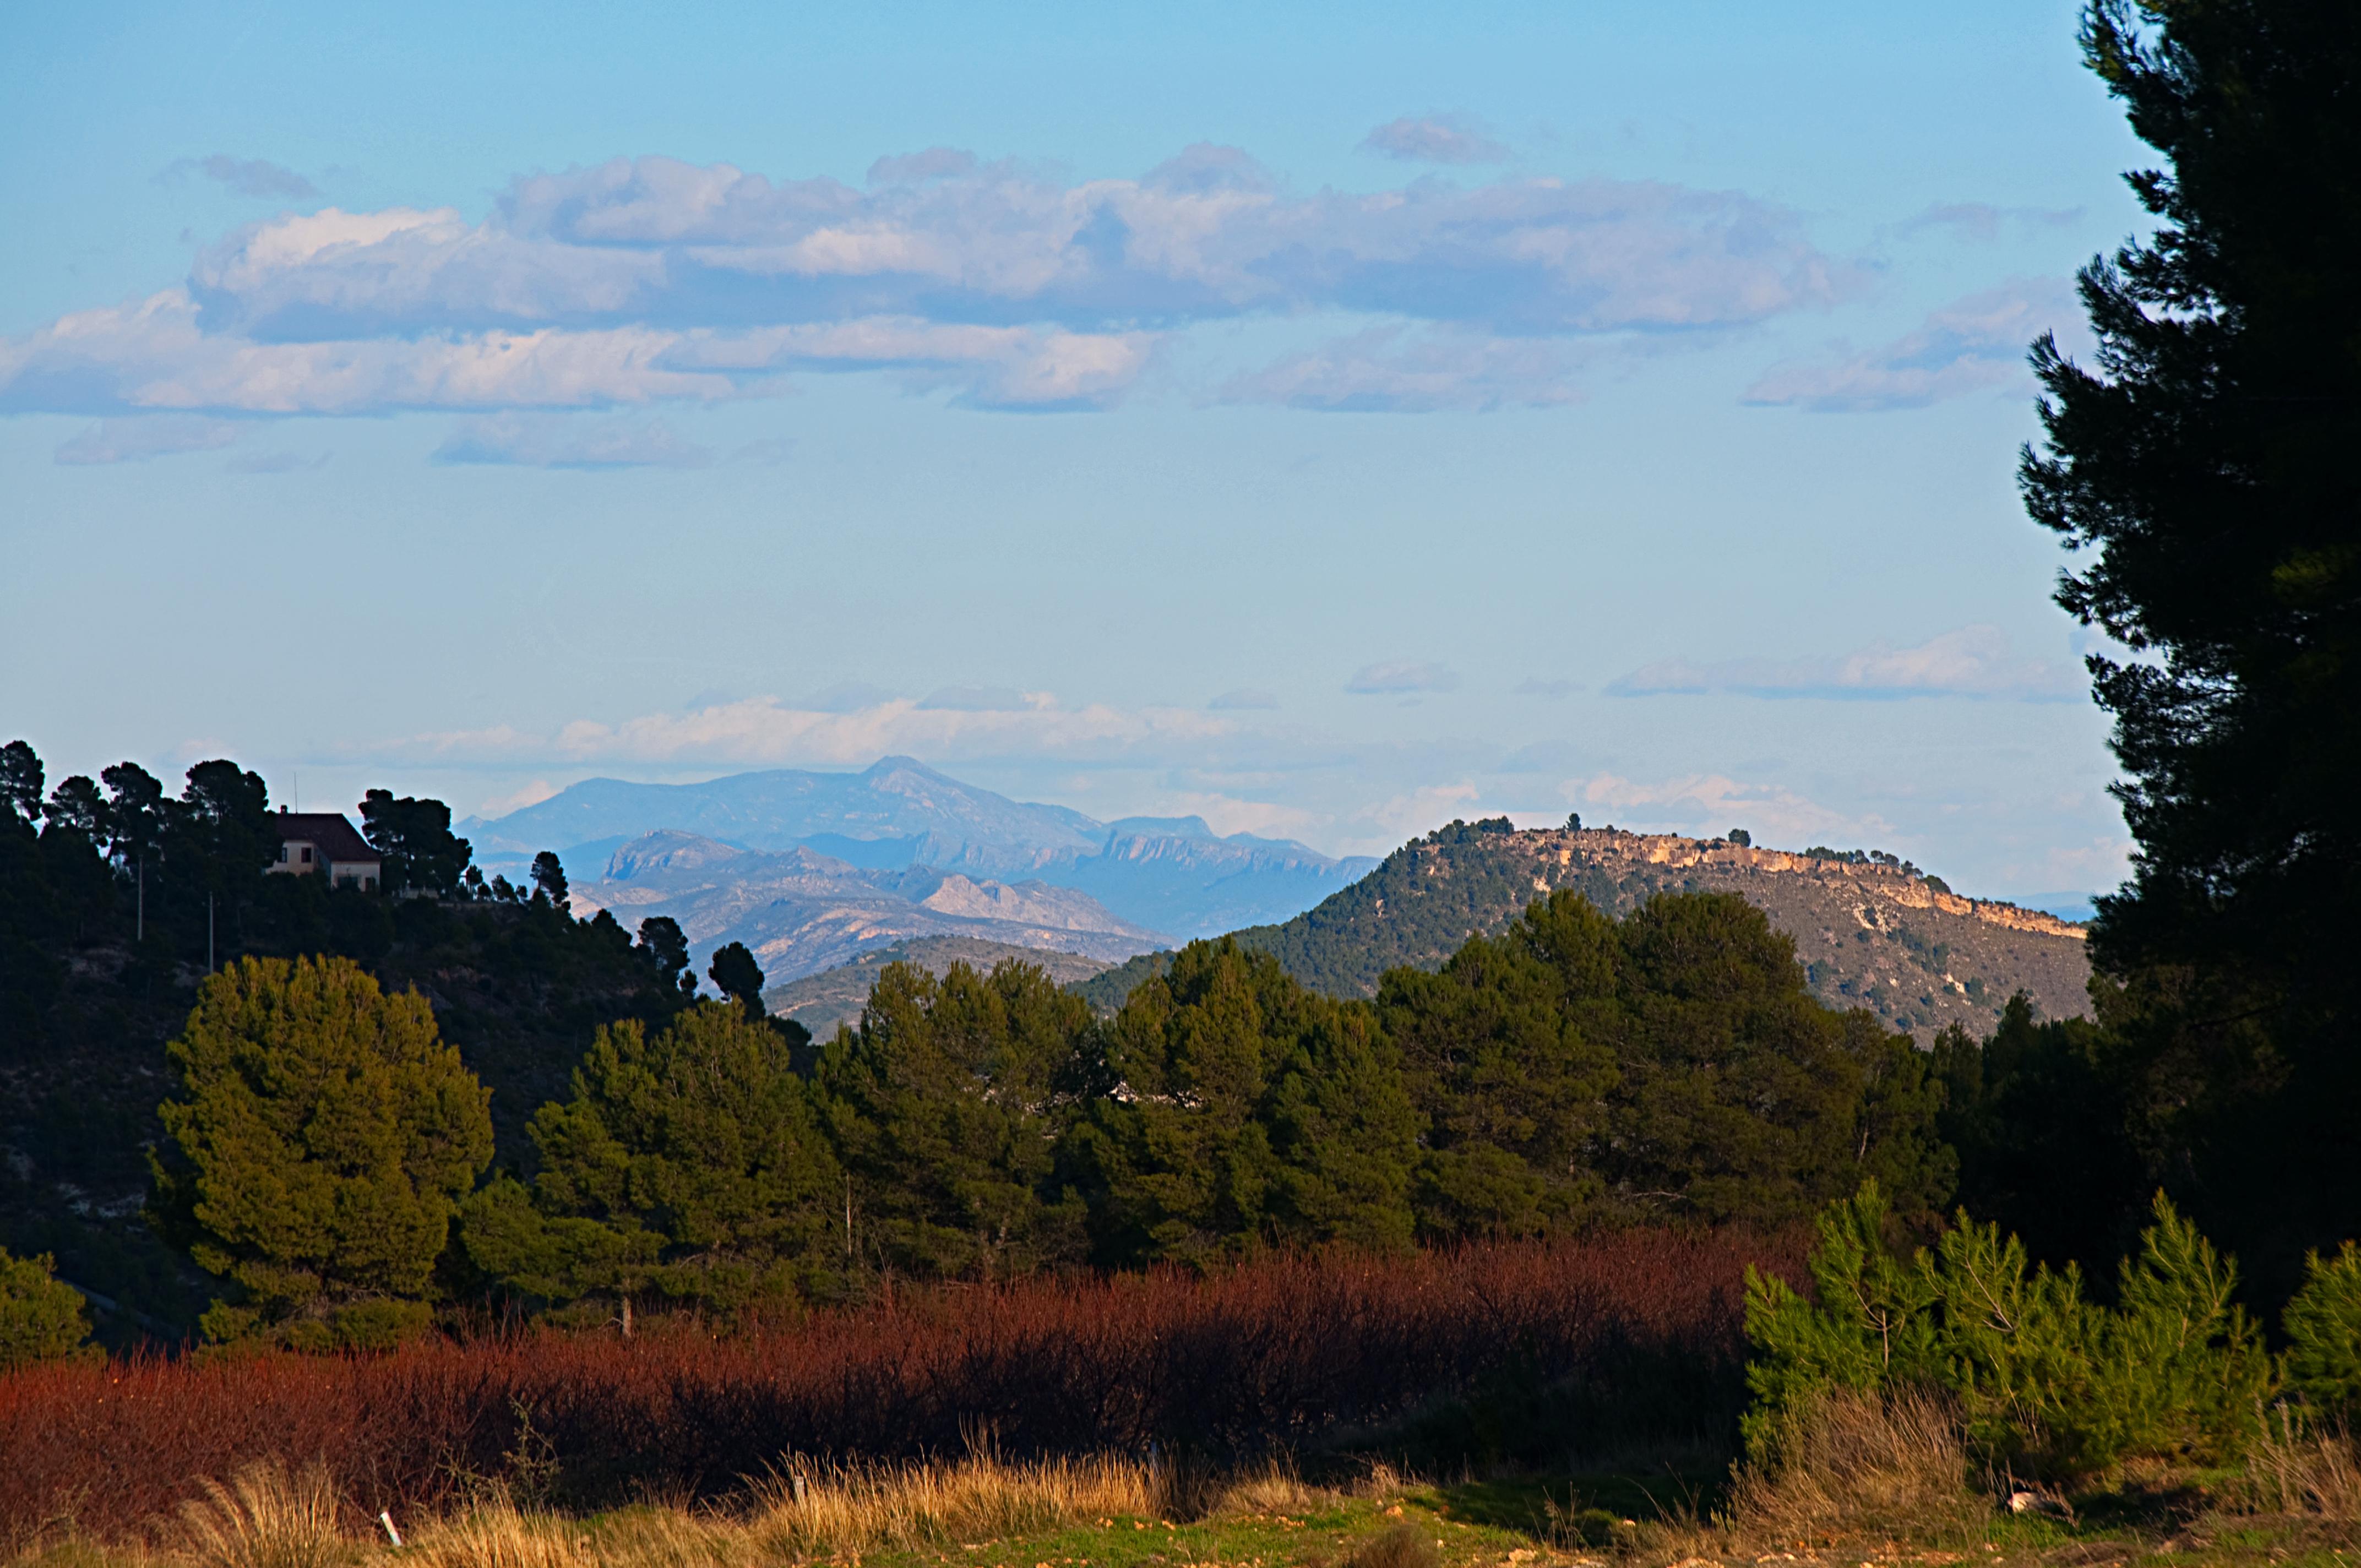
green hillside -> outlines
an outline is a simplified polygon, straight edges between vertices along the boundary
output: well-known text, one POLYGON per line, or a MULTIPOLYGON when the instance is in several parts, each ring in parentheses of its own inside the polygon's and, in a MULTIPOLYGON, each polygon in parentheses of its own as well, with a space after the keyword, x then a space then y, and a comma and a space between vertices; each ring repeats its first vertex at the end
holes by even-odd
MULTIPOLYGON (((1336 997, 1374 997, 1383 972, 1399 966, 1434 970, 1472 935, 1497 935, 1538 895, 1566 888, 1620 916, 1659 892, 1735 892, 1763 909, 1794 943, 1815 995, 1833 1007, 1861 1007, 1924 1041, 1949 1022, 1988 1033, 2008 995, 2022 989, 2045 1017, 2084 1014, 2089 966, 2081 928, 2032 911, 1961 898, 1891 856, 1819 850, 1792 854, 1728 842, 1599 830, 1516 830, 1506 818, 1449 825, 1393 852, 1370 874, 1290 921, 1238 931, 1241 944, 1273 954, 1300 982, 1336 997)), ((1096 1008, 1109 1011, 1170 958, 1149 953, 1074 987, 1096 1008)))

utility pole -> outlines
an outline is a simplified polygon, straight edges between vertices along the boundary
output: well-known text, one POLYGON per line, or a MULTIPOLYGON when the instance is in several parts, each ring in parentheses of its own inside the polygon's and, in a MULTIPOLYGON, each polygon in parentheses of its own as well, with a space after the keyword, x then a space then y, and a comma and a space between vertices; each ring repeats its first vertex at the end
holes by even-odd
POLYGON ((136 942, 144 945, 144 853, 136 860, 137 895, 136 942))
POLYGON ((207 973, 211 976, 214 971, 214 894, 209 890, 207 898, 208 918, 208 959, 207 973))

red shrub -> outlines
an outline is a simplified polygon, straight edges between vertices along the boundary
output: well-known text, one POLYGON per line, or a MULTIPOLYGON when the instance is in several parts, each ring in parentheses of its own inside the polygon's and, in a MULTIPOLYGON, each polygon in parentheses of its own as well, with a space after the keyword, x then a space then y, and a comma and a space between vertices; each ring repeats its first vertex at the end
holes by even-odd
POLYGON ((1553 1452, 1719 1437, 1734 1423, 1741 1396, 1741 1275, 1750 1260, 1795 1273, 1794 1246, 1737 1238, 1631 1232, 1586 1241, 1475 1246, 1405 1258, 1275 1257, 1204 1279, 1173 1272, 930 1292, 860 1310, 822 1313, 790 1327, 713 1338, 675 1323, 636 1337, 536 1333, 419 1344, 384 1356, 318 1357, 281 1354, 44 1366, 0 1379, 0 1538, 68 1518, 103 1532, 135 1527, 188 1495, 198 1477, 225 1475, 256 1458, 323 1459, 368 1508, 432 1504, 472 1475, 500 1475, 520 1450, 520 1417, 553 1447, 566 1495, 583 1503, 618 1497, 642 1483, 665 1491, 722 1492, 790 1451, 882 1457, 955 1451, 983 1431, 1009 1454, 1142 1449, 1149 1442, 1219 1454, 1415 1441, 1420 1424, 1453 1442, 1452 1401, 1484 1403, 1547 1425, 1553 1452))

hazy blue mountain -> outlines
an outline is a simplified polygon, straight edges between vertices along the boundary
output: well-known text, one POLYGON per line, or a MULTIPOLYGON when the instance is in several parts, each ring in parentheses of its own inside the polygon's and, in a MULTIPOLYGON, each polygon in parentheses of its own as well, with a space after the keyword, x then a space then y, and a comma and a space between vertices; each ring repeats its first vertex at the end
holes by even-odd
POLYGON ((472 818, 459 825, 487 868, 515 874, 541 850, 555 850, 577 884, 602 880, 611 855, 645 833, 666 829, 757 852, 807 849, 863 872, 889 872, 913 867, 1001 882, 1031 881, 1085 893, 1126 923, 1185 938, 1285 920, 1356 880, 1378 863, 1368 858, 1333 859, 1293 841, 1214 834, 1202 817, 1134 817, 1104 824, 1067 807, 1023 803, 954 780, 908 758, 892 756, 858 773, 774 769, 686 785, 642 784, 605 779, 585 781, 539 804, 492 820, 472 818))
POLYGON ((872 949, 922 937, 959 937, 1015 948, 1081 955, 1107 964, 1170 943, 1170 938, 1116 917, 1085 893, 1029 879, 1013 883, 912 865, 890 870, 862 869, 799 844, 784 850, 748 850, 686 832, 663 828, 626 842, 612 854, 600 877, 574 883, 571 903, 577 917, 607 909, 631 932, 650 916, 667 916, 681 924, 700 972, 710 952, 726 942, 745 942, 774 985, 851 961, 872 949))
POLYGON ((774 769, 683 785, 647 784, 608 779, 586 780, 536 805, 492 820, 471 819, 459 829, 476 841, 479 858, 566 849, 597 840, 628 839, 662 827, 752 849, 782 850, 820 834, 858 841, 905 840, 913 850, 901 863, 940 863, 939 850, 953 846, 972 855, 1025 858, 1049 850, 1093 850, 1104 835, 1103 825, 1065 807, 1022 804, 950 779, 908 758, 888 757, 857 774, 774 769))

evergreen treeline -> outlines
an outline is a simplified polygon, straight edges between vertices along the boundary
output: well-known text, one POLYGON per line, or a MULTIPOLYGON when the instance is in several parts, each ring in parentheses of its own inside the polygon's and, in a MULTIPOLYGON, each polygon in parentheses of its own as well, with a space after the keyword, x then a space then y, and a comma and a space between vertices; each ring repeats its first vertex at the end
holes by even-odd
POLYGON ((263 781, 227 760, 198 762, 174 793, 135 763, 50 782, 38 755, 21 740, 0 747, 0 1245, 18 1255, 53 1255, 58 1274, 120 1308, 104 1321, 111 1336, 138 1322, 169 1336, 193 1327, 208 1288, 138 1220, 139 1193, 148 1183, 145 1149, 164 1135, 156 1113, 167 1041, 185 1029, 209 962, 224 968, 242 956, 332 955, 354 960, 392 992, 416 988, 432 1003, 436 1026, 493 1094, 492 1115, 501 1150, 525 1147, 524 1122, 542 1101, 562 1093, 584 1044, 598 1025, 629 1017, 661 1024, 693 993, 686 938, 670 921, 648 921, 636 940, 610 919, 573 919, 560 867, 549 856, 526 887, 482 876, 442 803, 370 791, 359 812, 363 831, 382 857, 387 894, 329 885, 323 876, 267 874, 279 841, 263 781))
POLYGON ((1928 1058, 1859 1014, 1834 1014, 1809 998, 1788 941, 1733 895, 1665 894, 1619 924, 1564 893, 1534 905, 1499 940, 1471 942, 1440 974, 1397 970, 1376 1004, 1322 997, 1231 939, 1191 944, 1106 1020, 1029 964, 883 970, 861 1022, 818 1048, 739 1001, 693 1003, 658 1028, 631 1019, 598 1029, 566 1098, 544 1102, 530 1122, 531 1157, 477 1186, 491 1159, 482 1099, 412 997, 383 994, 349 962, 249 960, 213 980, 173 1054, 182 1088, 163 1112, 172 1140, 159 1157, 157 1215, 206 1267, 237 1285, 207 1326, 307 1343, 371 1343, 423 1322, 425 1297, 483 1295, 588 1321, 665 1304, 736 1314, 771 1302, 860 1298, 893 1278, 994 1280, 1061 1266, 1219 1262, 1268 1249, 1330 1245, 1400 1252, 1422 1237, 1538 1235, 1630 1219, 1785 1223, 1874 1177, 1923 1216, 1949 1193, 1928 1058), (272 1062, 284 1102, 273 1110, 214 1066, 240 1052, 272 1062), (254 1193, 315 1192, 316 1222, 252 1213, 254 1193), (375 1146, 321 1147, 313 1128, 371 1128, 375 1146))
POLYGON ((179 801, 123 785, 38 791, 38 761, 15 745, 5 839, 18 1058, 52 1058, 92 1022, 65 1004, 64 969, 114 952, 170 1005, 196 975, 191 888, 212 894, 215 956, 241 954, 200 984, 168 1047, 172 1091, 159 1108, 147 1221, 222 1286, 207 1332, 315 1345, 376 1343, 422 1327, 434 1301, 505 1300, 578 1317, 675 1303, 732 1313, 774 1300, 855 1299, 893 1278, 997 1279, 1062 1266, 1214 1262, 1279 1246, 1406 1249, 1422 1238, 1542 1234, 1629 1219, 1785 1223, 1874 1175, 1921 1213, 1949 1196, 1929 1060, 1861 1014, 1837 1014, 1810 998, 1788 941, 1735 896, 1667 894, 1618 923, 1571 893, 1536 903, 1499 938, 1469 942, 1440 972, 1392 971, 1373 1003, 1323 997, 1235 940, 1193 943, 1106 1018, 1030 965, 883 971, 859 1025, 823 1045, 760 1012, 761 970, 740 946, 716 954, 711 975, 728 1001, 696 1002, 678 927, 651 919, 634 939, 605 915, 577 922, 553 860, 532 894, 481 883, 440 804, 371 796, 363 817, 400 897, 263 874, 276 845, 259 781, 226 763, 200 765, 179 801), (540 1079, 482 1072, 483 1020, 453 1001, 453 970, 475 964, 544 1006, 540 1079), (569 1080, 550 1081, 549 1015, 575 1021, 569 1080))

